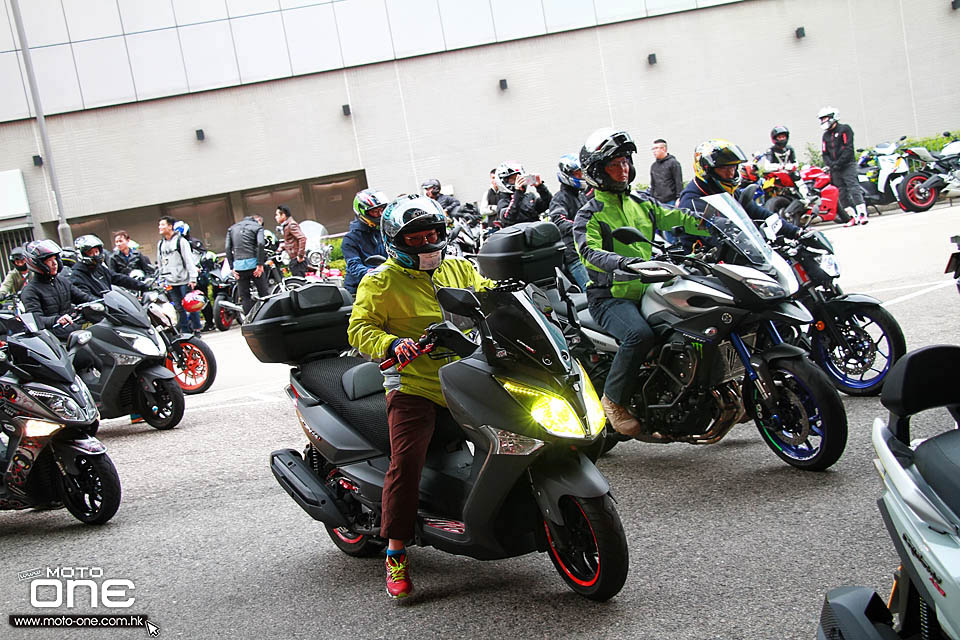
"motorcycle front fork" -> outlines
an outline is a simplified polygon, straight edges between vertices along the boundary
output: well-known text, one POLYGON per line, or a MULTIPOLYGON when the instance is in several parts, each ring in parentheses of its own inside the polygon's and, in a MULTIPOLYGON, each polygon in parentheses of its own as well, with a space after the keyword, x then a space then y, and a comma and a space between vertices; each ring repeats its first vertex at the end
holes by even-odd
MULTIPOLYGON (((730 339, 740 358, 745 368, 745 374, 759 394, 761 402, 771 417, 774 424, 779 426, 781 422, 777 409, 773 380, 766 368, 766 364, 763 360, 751 357, 750 351, 738 334, 734 332, 730 334, 730 339)), ((773 345, 778 345, 784 342, 778 330, 772 321, 767 321, 764 327, 773 345)))

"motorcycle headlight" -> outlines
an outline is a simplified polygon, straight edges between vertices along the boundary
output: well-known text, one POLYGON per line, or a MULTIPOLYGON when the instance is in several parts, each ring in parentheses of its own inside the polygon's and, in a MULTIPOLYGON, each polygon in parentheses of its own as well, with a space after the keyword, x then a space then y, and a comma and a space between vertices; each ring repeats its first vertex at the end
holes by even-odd
POLYGON ((173 327, 175 323, 173 318, 167 313, 165 308, 159 304, 153 303, 148 306, 148 312, 152 319, 157 325, 168 328, 173 327))
POLYGON ((42 437, 49 436, 63 427, 65 425, 38 419, 28 419, 25 423, 24 433, 26 437, 42 437))
POLYGON ((546 390, 528 386, 511 380, 497 378, 498 382, 523 406, 527 409, 534 420, 547 431, 555 436, 582 438, 588 435, 583 424, 570 404, 566 399, 552 392, 546 390))
POLYGON ((745 279, 743 282, 749 289, 759 297, 763 299, 774 299, 787 296, 787 291, 780 285, 776 282, 758 279, 745 279))
POLYGON ((834 255, 830 254, 822 254, 817 259, 822 270, 829 276, 834 278, 839 277, 840 273, 839 265, 834 255))
POLYGON ((130 342, 133 349, 147 356, 160 356, 162 352, 155 341, 143 335, 123 332, 117 333, 130 342))
POLYGON ((42 390, 25 387, 28 394, 36 400, 41 403, 59 417, 69 421, 81 421, 87 419, 80 406, 73 399, 66 395, 46 390, 42 390))

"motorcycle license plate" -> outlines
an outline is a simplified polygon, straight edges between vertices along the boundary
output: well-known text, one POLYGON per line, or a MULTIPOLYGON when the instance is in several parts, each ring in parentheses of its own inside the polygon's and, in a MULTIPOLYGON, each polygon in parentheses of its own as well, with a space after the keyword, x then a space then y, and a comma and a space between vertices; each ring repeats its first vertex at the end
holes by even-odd
POLYGON ((959 269, 960 271, 960 251, 953 253, 950 258, 947 265, 944 273, 952 273, 956 274, 959 269))

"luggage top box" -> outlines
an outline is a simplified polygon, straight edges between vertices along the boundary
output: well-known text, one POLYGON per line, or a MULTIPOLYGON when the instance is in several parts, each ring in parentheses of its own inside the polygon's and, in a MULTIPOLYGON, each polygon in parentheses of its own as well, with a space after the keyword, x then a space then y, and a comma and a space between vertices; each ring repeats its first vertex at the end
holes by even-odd
POLYGON ((348 349, 347 327, 352 307, 353 299, 349 292, 332 284, 314 283, 297 289, 272 295, 260 301, 252 318, 242 326, 242 333, 250 349, 261 362, 296 364, 320 357, 335 356, 348 349))
POLYGON ((496 280, 514 278, 529 283, 555 278, 555 268, 563 266, 563 257, 564 247, 559 230, 556 225, 548 221, 515 224, 491 234, 484 243, 479 252, 477 258, 481 273, 487 277, 496 280))

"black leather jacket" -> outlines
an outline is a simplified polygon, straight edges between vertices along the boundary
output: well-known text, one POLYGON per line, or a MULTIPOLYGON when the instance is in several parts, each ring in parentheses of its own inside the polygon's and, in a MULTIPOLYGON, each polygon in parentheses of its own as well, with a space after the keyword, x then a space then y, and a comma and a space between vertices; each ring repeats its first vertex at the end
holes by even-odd
POLYGON ((552 195, 546 185, 542 183, 536 189, 539 197, 529 192, 521 192, 513 193, 505 192, 499 194, 498 207, 498 221, 501 227, 507 227, 520 222, 529 222, 539 220, 540 214, 546 211, 552 199, 552 195))
POLYGON ((263 265, 265 261, 264 228, 250 216, 231 226, 227 231, 225 251, 227 259, 232 266, 238 260, 256 258, 258 266, 263 265))

